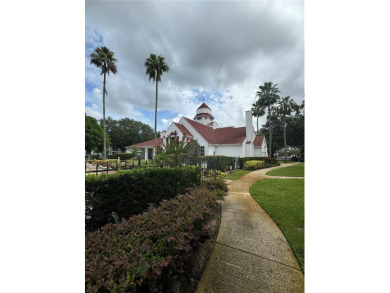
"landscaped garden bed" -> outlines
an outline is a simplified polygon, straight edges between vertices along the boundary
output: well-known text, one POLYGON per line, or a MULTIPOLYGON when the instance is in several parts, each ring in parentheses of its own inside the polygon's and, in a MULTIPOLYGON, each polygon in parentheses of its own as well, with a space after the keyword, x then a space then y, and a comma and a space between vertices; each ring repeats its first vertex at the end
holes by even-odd
POLYGON ((194 292, 214 243, 218 231, 220 210, 218 201, 228 188, 222 180, 213 181, 211 180, 204 184, 208 187, 198 187, 170 201, 164 201, 157 207, 152 207, 144 213, 134 216, 127 220, 106 225, 98 231, 86 233, 86 280, 85 278, 86 292, 194 292))
POLYGON ((201 173, 199 167, 191 166, 184 166, 172 168, 142 168, 125 171, 119 171, 114 174, 102 174, 95 176, 85 176, 85 199, 86 231, 94 231, 106 224, 115 222, 112 216, 113 211, 117 215, 119 219, 125 218, 126 219, 136 214, 144 212, 151 204, 158 205, 161 201, 174 198, 179 194, 184 194, 187 189, 201 185, 201 173))

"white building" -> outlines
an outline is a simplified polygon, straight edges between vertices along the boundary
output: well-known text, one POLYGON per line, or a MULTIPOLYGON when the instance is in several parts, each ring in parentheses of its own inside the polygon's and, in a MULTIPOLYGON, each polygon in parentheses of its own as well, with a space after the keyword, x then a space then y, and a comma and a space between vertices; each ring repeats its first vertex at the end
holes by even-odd
MULTIPOLYGON (((196 110, 196 114, 193 120, 183 116, 178 123, 172 122, 166 131, 162 131, 162 138, 157 138, 157 144, 162 145, 166 135, 176 131, 180 140, 185 136, 197 141, 201 148, 201 155, 207 155, 212 156, 217 155, 221 155, 233 157, 268 157, 266 141, 264 135, 256 135, 252 122, 252 116, 251 111, 246 111, 246 126, 242 127, 227 127, 219 128, 218 123, 214 121, 211 109, 204 103, 196 110)), ((152 140, 140 143, 130 146, 145 149, 145 160, 153 158, 154 143, 154 139, 152 140)))

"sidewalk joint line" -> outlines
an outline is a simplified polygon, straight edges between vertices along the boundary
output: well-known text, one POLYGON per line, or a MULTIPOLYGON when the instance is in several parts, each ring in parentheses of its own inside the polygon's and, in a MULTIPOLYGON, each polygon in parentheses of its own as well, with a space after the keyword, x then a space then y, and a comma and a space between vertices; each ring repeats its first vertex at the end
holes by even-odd
POLYGON ((254 256, 259 257, 266 260, 283 265, 296 270, 300 272, 301 272, 301 270, 295 267, 279 262, 262 256, 246 251, 243 250, 238 248, 233 247, 223 243, 221 243, 218 241, 215 242, 217 243, 224 246, 228 247, 232 249, 246 253, 254 256))

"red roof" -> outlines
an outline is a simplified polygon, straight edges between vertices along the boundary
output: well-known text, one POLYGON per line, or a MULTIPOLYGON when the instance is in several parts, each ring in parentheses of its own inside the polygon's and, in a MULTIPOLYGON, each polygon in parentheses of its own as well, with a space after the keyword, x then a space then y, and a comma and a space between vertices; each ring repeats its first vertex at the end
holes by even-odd
POLYGON ((254 144, 255 148, 257 146, 261 146, 263 142, 264 138, 264 135, 258 135, 255 137, 254 144))
POLYGON ((206 108, 207 108, 211 110, 205 103, 201 103, 203 104, 197 109, 206 108))
MULTIPOLYGON (((155 140, 153 139, 148 141, 147 141, 132 145, 129 147, 154 147, 155 143, 155 140)), ((163 139, 161 138, 157 138, 157 145, 162 145, 163 143, 163 139)))
POLYGON ((198 117, 205 116, 207 116, 213 119, 215 118, 210 114, 208 113, 198 113, 200 114, 196 114, 196 117, 195 115, 194 119, 198 117))
POLYGON ((184 135, 188 136, 192 136, 192 135, 185 126, 174 122, 174 123, 183 134, 184 135))
POLYGON ((214 129, 210 127, 205 125, 189 119, 185 117, 183 117, 208 143, 213 144, 238 144, 243 142, 246 136, 246 127, 241 127, 237 128, 231 127, 220 128, 214 129))

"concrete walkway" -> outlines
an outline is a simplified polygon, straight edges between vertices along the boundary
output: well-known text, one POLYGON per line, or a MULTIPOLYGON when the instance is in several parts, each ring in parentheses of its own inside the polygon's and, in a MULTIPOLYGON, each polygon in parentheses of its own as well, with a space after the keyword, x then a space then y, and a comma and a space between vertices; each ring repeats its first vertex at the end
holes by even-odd
MULTIPOLYGON (((304 292, 304 277, 299 265, 284 236, 276 224, 252 197, 249 193, 250 186, 259 180, 268 177, 264 174, 271 170, 292 165, 294 164, 281 164, 281 166, 254 171, 235 181, 228 181, 229 191, 222 204, 222 215, 219 233, 211 255, 197 288, 196 292, 264 292, 287 293, 304 292)), ((275 176, 271 178, 280 178, 275 176)))

